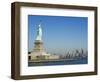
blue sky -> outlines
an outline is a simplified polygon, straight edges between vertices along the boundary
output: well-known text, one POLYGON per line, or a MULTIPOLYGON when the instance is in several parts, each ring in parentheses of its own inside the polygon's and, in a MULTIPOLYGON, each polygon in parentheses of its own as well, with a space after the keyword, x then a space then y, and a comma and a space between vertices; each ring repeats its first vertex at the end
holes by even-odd
POLYGON ((43 41, 45 50, 50 53, 64 54, 66 52, 70 50, 79 49, 84 48, 82 49, 87 50, 87 46, 88 28, 87 26, 88 22, 88 18, 86 17, 71 17, 67 16, 69 17, 59 16, 49 16, 29 15, 28 18, 28 51, 32 51, 33 47, 34 47, 34 43, 36 36, 37 27, 40 22, 40 20, 42 21, 43 37, 43 41))

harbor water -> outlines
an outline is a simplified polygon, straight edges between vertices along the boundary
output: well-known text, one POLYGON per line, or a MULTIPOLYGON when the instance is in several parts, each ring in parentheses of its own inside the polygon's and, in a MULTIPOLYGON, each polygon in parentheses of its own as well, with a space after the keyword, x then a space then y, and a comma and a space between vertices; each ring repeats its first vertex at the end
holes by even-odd
POLYGON ((58 65, 73 65, 77 64, 75 65, 80 64, 87 64, 88 63, 88 59, 87 58, 83 58, 81 59, 77 59, 69 60, 65 59, 67 60, 54 61, 49 61, 35 62, 28 62, 28 65, 29 67, 34 66, 45 66, 58 65))

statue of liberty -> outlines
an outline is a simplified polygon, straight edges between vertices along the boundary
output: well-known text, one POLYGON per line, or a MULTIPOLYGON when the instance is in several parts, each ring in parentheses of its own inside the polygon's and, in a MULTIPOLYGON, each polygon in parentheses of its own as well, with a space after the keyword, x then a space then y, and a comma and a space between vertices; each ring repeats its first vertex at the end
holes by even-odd
POLYGON ((38 26, 36 38, 36 40, 42 41, 42 32, 41 21, 40 24, 38 26))

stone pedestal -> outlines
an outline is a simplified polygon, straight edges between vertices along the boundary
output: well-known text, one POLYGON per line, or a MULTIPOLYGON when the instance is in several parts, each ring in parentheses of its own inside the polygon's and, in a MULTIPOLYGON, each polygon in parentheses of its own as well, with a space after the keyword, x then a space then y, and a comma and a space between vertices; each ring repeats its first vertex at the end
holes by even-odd
POLYGON ((43 43, 42 41, 36 40, 34 44, 35 44, 33 51, 36 52, 44 52, 43 43))

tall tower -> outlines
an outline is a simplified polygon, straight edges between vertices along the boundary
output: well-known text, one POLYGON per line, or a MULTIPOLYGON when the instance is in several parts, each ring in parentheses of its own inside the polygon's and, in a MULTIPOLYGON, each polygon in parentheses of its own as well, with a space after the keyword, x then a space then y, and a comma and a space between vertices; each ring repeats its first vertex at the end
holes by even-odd
POLYGON ((42 30, 41 21, 39 25, 38 25, 36 37, 34 44, 35 44, 34 47, 33 51, 36 52, 44 52, 43 46, 42 35, 42 30))

